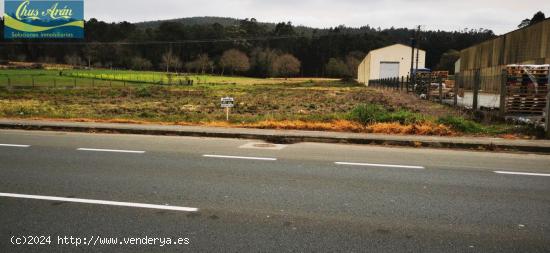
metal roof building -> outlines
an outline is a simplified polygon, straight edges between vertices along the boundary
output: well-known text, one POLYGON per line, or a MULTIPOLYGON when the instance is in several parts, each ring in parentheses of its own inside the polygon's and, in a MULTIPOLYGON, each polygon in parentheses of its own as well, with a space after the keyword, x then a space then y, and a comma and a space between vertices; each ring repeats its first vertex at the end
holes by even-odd
MULTIPOLYGON (((412 47, 402 44, 395 44, 386 47, 370 51, 368 54, 358 67, 358 76, 357 78, 358 82, 362 83, 368 86, 370 80, 408 76, 411 68, 411 59, 412 47)), ((421 69, 425 68, 426 51, 420 49, 418 60, 418 68, 421 69)), ((416 65, 416 50, 415 52, 414 60, 416 65)))

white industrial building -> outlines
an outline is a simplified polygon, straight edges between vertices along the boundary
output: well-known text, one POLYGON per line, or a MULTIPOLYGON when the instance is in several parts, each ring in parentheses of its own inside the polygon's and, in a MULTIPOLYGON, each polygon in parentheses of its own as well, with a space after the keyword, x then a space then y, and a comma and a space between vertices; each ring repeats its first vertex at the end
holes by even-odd
MULTIPOLYGON (((368 86, 369 84, 369 80, 374 80, 387 78, 402 77, 408 76, 411 68, 411 59, 412 47, 402 44, 395 44, 386 47, 370 51, 369 53, 361 63, 358 68, 358 82, 362 83, 368 86)), ((425 67, 426 52, 420 49, 419 54, 418 69, 424 69, 425 67)), ((414 63, 416 68, 416 59, 417 53, 415 49, 414 58, 414 63)))

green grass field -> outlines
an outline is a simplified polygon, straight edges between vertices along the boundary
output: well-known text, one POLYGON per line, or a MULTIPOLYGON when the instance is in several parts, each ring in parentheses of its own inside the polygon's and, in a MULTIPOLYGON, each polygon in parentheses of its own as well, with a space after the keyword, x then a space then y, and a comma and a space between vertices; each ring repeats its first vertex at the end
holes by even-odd
POLYGON ((332 79, 306 78, 292 78, 288 79, 236 77, 209 75, 182 74, 146 71, 104 70, 4 70, 0 70, 0 86, 34 86, 38 87, 69 86, 101 86, 105 87, 110 86, 122 86, 130 84, 149 84, 172 85, 188 85, 190 80, 195 85, 206 84, 222 85, 225 84, 236 85, 279 84, 293 84, 318 81, 336 81, 332 79))
POLYGON ((0 87, 7 87, 9 86, 17 88, 32 87, 40 88, 41 87, 58 88, 69 87, 73 88, 78 87, 87 87, 91 86, 104 87, 120 87, 125 85, 123 81, 109 80, 91 79, 83 76, 81 77, 66 75, 60 75, 60 71, 54 70, 0 70, 0 87))

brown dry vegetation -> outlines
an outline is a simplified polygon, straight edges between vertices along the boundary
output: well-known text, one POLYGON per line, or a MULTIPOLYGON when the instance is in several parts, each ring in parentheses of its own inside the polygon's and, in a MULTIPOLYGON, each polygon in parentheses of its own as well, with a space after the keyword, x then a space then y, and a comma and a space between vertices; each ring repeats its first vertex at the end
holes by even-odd
POLYGON ((347 113, 360 103, 374 103, 381 104, 392 110, 403 108, 429 115, 446 115, 458 113, 448 108, 423 101, 412 102, 409 96, 397 96, 389 92, 359 87, 295 87, 286 84, 284 87, 275 88, 267 86, 256 86, 252 88, 225 87, 221 88, 197 88, 181 89, 165 87, 113 89, 108 88, 59 91, 37 90, 18 92, 0 92, 0 103, 3 116, 29 117, 34 116, 50 116, 58 118, 72 118, 79 117, 107 119, 118 118, 139 119, 151 121, 175 121, 200 122, 222 120, 225 112, 219 107, 219 98, 232 95, 236 100, 236 106, 232 111, 232 122, 254 122, 267 119, 280 120, 328 121, 340 119, 339 115, 347 113))
POLYGON ((449 126, 436 123, 439 117, 462 115, 461 112, 448 107, 421 100, 409 95, 395 91, 379 90, 341 82, 313 82, 307 81, 299 84, 280 83, 275 85, 199 85, 188 87, 144 86, 117 88, 49 89, 14 90, 11 91, 0 89, 0 117, 13 118, 36 118, 81 121, 147 124, 151 123, 162 124, 222 126, 274 129, 286 129, 398 134, 440 135, 445 136, 462 134, 449 126), (350 112, 360 104, 375 104, 382 105, 388 113, 406 110, 421 116, 421 120, 406 123, 390 122, 371 122, 365 125, 348 118, 350 112), (236 104, 231 113, 230 122, 225 122, 225 112, 220 107, 220 97, 235 96, 236 104))
POLYGON ((411 135, 437 135, 442 136, 457 135, 450 128, 443 125, 439 125, 431 123, 426 123, 405 125, 398 123, 376 123, 366 126, 360 124, 355 122, 344 120, 336 120, 338 121, 326 122, 316 122, 294 121, 265 121, 249 124, 241 125, 245 127, 267 129, 305 130, 326 131, 351 132, 373 133, 388 134, 398 134, 402 135, 406 134, 411 135))

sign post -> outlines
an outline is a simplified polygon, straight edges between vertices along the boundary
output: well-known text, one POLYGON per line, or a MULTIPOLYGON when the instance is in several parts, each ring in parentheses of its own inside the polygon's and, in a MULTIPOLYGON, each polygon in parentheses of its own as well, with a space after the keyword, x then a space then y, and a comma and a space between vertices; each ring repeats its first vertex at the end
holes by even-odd
POLYGON ((234 98, 230 97, 223 97, 225 98, 221 98, 221 107, 224 108, 225 108, 226 114, 226 121, 229 121, 229 118, 230 108, 234 107, 234 98))

